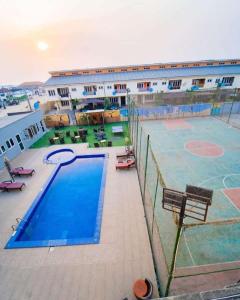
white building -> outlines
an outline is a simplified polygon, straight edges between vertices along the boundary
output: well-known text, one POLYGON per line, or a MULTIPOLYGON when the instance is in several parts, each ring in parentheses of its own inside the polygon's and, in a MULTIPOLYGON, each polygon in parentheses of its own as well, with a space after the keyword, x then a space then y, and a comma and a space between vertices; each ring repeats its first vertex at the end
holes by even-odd
POLYGON ((126 106, 126 96, 128 90, 129 95, 134 95, 144 103, 153 100, 154 94, 161 93, 183 92, 193 90, 213 90, 220 86, 223 89, 231 89, 240 88, 240 59, 227 60, 215 61, 217 60, 176 63, 142 65, 87 69, 56 71, 50 72, 51 78, 45 83, 46 97, 45 101, 53 101, 58 109, 64 109, 73 108, 71 99, 76 99, 80 100, 101 98, 100 99, 108 97, 112 103, 117 103, 121 106, 126 106))

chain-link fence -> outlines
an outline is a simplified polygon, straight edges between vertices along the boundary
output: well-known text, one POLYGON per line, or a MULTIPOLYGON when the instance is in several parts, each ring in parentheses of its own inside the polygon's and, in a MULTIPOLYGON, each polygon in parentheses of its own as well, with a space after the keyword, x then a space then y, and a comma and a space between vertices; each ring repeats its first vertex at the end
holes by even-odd
MULTIPOLYGON (((161 173, 161 166, 157 157, 156 147, 143 125, 145 119, 140 116, 139 110, 132 101, 129 105, 129 126, 131 138, 134 150, 143 203, 145 212, 148 230, 159 288, 160 293, 163 297, 172 294, 176 294, 184 290, 193 292, 198 290, 204 282, 203 275, 209 276, 226 271, 240 269, 240 255, 238 237, 240 230, 240 217, 225 219, 215 219, 205 223, 200 223, 192 222, 188 220, 180 227, 178 221, 178 217, 176 213, 164 210, 162 204, 163 188, 166 187, 165 174, 161 173), (198 250, 202 248, 203 257, 198 257, 198 250), (222 241, 225 236, 227 240, 223 243, 222 241), (187 290, 183 287, 188 284, 187 290), (231 259, 235 262, 231 264, 231 259), (196 252, 196 256, 192 254, 196 252)), ((239 107, 234 103, 233 108, 226 111, 239 111, 239 107)), ((210 281, 217 277, 210 277, 210 281)), ((174 172, 174 170, 168 172, 174 172)))
POLYGON ((225 102, 214 108, 216 110, 213 110, 213 114, 225 122, 226 122, 235 127, 240 128, 240 102, 238 101, 234 102, 225 102))

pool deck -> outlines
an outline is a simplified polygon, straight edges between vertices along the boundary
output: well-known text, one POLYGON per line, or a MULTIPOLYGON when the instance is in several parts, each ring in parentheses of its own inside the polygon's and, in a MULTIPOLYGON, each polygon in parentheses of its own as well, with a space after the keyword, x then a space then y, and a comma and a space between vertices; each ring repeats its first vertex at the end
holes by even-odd
MULTIPOLYGON (((50 150, 67 146, 53 146, 46 148, 26 150, 12 162, 12 165, 36 169, 36 174, 30 178, 20 178, 16 181, 24 181, 27 186, 23 192, 0 192, 0 300, 52 299, 63 299, 110 300, 127 298, 133 300, 132 288, 134 281, 139 278, 149 277, 154 285, 154 297, 158 296, 156 285, 154 269, 138 181, 136 169, 120 171, 115 170, 116 153, 122 152, 124 148, 120 147, 93 149, 87 149, 86 144, 68 145, 78 153, 109 153, 104 201, 100 243, 93 245, 84 245, 48 248, 48 247, 39 248, 17 249, 6 250, 4 247, 12 233, 11 225, 16 224, 16 217, 23 217, 43 185, 53 170, 55 166, 43 164, 42 159, 50 150)), ((9 179, 5 170, 0 172, 0 181, 9 179)))

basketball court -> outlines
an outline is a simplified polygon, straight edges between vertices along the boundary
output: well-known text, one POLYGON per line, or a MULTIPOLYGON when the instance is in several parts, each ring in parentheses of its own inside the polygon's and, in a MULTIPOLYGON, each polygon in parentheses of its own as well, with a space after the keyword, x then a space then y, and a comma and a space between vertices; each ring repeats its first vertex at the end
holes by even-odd
MULTIPOLYGON (((213 190, 213 196, 212 203, 209 207, 206 223, 200 222, 186 217, 177 253, 176 268, 183 271, 191 268, 192 273, 195 267, 197 272, 208 265, 214 270, 227 268, 234 262, 240 261, 240 140, 240 130, 230 126, 222 121, 211 117, 149 121, 141 122, 143 137, 149 134, 151 147, 166 187, 179 190, 184 192, 187 184, 202 187, 213 190)), ((174 216, 171 212, 163 211, 160 204, 162 195, 159 188, 157 195, 157 200, 155 208, 156 220, 159 224, 161 241, 168 266, 170 265, 173 245, 176 234, 176 228, 173 221, 174 216)), ((153 182, 155 182, 154 162, 148 157, 147 180, 147 186, 148 190, 154 189, 153 182)), ((144 148, 144 138, 142 138, 140 147, 144 148)))

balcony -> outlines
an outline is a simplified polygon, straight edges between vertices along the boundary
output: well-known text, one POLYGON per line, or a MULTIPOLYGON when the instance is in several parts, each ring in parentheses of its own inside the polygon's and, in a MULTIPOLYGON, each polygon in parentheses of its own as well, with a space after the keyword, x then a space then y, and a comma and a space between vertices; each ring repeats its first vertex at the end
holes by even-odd
POLYGON ((171 90, 176 90, 181 88, 181 86, 178 86, 168 85, 168 89, 171 90))
POLYGON ((59 95, 59 99, 62 100, 69 100, 70 98, 70 94, 61 94, 63 95, 59 95))
POLYGON ((141 92, 151 92, 154 90, 150 87, 141 87, 143 88, 138 88, 138 91, 141 92))
POLYGON ((83 97, 84 96, 96 95, 96 91, 83 91, 82 95, 83 93, 83 97))
POLYGON ((114 95, 122 93, 127 93, 127 89, 114 89, 113 94, 114 95))

